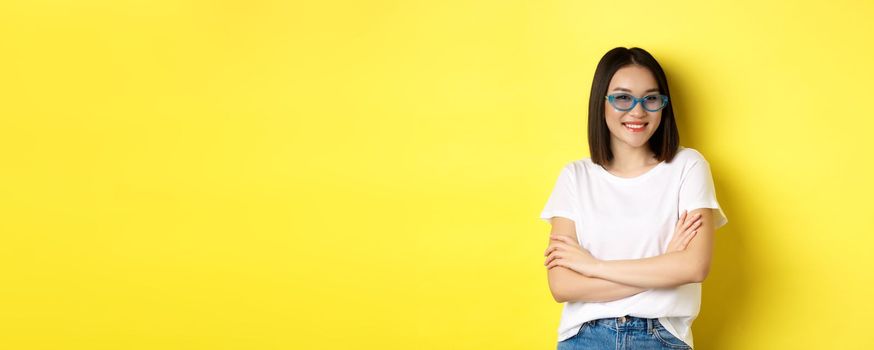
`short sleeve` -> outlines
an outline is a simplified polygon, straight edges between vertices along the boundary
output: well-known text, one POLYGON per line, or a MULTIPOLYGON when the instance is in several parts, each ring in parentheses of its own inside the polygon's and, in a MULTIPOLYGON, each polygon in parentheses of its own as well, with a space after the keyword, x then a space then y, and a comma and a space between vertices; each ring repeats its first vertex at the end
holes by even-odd
POLYGON ((716 223, 715 228, 718 229, 726 224, 728 220, 716 197, 715 188, 709 164, 705 159, 699 159, 690 167, 680 186, 679 201, 679 212, 690 211, 700 208, 713 208, 718 210, 714 212, 714 218, 716 223))
POLYGON ((554 187, 543 209, 540 214, 540 218, 551 224, 551 218, 555 216, 564 217, 572 220, 579 224, 580 214, 576 181, 569 166, 565 166, 561 171, 558 177, 554 187))

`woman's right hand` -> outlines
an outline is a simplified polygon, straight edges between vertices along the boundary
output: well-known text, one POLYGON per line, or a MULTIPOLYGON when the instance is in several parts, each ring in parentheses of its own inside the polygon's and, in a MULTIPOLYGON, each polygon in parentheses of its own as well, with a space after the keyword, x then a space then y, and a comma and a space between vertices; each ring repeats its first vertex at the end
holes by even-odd
POLYGON ((668 253, 685 250, 688 244, 697 233, 697 228, 701 225, 700 214, 697 214, 691 217, 687 217, 687 211, 684 211, 677 223, 673 237, 668 246, 666 253, 668 253))

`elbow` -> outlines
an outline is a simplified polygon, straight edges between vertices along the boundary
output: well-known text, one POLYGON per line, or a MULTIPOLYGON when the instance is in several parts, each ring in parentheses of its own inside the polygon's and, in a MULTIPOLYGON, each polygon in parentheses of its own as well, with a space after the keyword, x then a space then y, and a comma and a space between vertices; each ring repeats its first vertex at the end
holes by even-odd
POLYGON ((567 301, 568 299, 566 295, 561 289, 556 286, 551 285, 550 288, 551 293, 554 300, 558 303, 563 303, 567 301))
POLYGON ((567 288, 563 286, 564 284, 560 282, 558 276, 550 276, 549 281, 549 288, 552 296, 554 300, 558 303, 562 303, 568 301, 568 297, 567 288))
POLYGON ((555 292, 553 292, 552 295, 556 303, 563 303, 567 301, 568 301, 567 297, 563 294, 555 292))
POLYGON ((692 282, 695 283, 701 283, 705 280, 709 273, 709 265, 707 264, 700 264, 700 266, 693 271, 692 276, 692 282))

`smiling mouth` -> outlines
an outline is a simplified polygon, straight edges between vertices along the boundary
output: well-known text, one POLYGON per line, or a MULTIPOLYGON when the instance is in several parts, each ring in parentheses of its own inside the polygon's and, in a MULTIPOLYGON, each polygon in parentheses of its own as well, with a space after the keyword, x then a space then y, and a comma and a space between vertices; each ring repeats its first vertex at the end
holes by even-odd
POLYGON ((646 129, 645 128, 645 126, 649 123, 622 123, 623 127, 624 127, 631 132, 635 133, 637 132, 641 132, 646 129))

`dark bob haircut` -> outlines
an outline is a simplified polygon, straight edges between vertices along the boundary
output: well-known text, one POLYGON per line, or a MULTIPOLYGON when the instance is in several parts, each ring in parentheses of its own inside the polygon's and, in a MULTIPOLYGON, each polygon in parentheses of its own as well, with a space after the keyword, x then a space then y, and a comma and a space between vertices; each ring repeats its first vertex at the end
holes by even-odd
POLYGON ((602 58, 597 66, 592 84, 589 102, 588 125, 588 140, 592 162, 604 166, 613 159, 613 153, 610 147, 610 133, 605 120, 605 97, 611 80, 617 70, 630 65, 637 65, 648 69, 654 76, 658 85, 659 92, 669 97, 667 105, 663 108, 660 125, 648 141, 649 146, 658 160, 670 162, 677 153, 679 144, 679 134, 675 119, 666 76, 662 68, 653 56, 643 49, 635 47, 631 48, 617 47, 607 52, 602 58))

